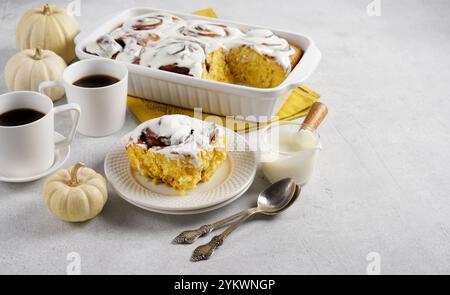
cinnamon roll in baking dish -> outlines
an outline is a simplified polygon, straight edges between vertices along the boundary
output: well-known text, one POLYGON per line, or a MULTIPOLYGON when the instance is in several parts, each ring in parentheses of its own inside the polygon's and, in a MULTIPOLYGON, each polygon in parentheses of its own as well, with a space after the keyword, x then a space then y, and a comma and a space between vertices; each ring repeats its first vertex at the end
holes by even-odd
POLYGON ((140 64, 149 67, 158 69, 196 77, 202 77, 202 73, 204 73, 205 62, 206 58, 205 53, 202 47, 198 42, 178 39, 172 39, 170 38, 160 42, 160 43, 152 47, 147 47, 141 57, 140 64))
POLYGON ((278 86, 299 62, 302 52, 300 48, 291 44, 286 40, 277 36, 269 30, 259 29, 242 30, 236 27, 224 25, 218 22, 199 20, 185 20, 167 13, 156 12, 131 18, 109 34, 102 36, 86 46, 85 51, 89 53, 157 69, 200 78, 229 83, 241 84, 261 88, 268 88, 278 86))

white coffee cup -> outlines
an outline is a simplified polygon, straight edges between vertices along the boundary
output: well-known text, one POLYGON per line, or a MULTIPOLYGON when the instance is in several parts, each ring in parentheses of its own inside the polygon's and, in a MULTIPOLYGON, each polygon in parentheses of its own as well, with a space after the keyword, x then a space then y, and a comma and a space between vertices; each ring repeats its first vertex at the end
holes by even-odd
POLYGON ((40 112, 45 115, 37 120, 27 124, 14 126, 0 126, 0 175, 13 178, 22 177, 27 177, 35 175, 45 171, 53 165, 55 157, 55 148, 61 148, 67 146, 71 143, 77 128, 78 121, 80 114, 80 107, 75 104, 70 104, 54 107, 51 99, 46 95, 30 91, 17 91, 0 95, 0 114, 13 110, 25 108, 26 109, 32 109, 40 112), (54 115, 68 111, 74 111, 73 123, 68 136, 61 141, 55 143, 54 115))
POLYGON ((39 90, 42 94, 45 89, 51 87, 64 87, 69 104, 70 103, 76 103, 80 105, 82 111, 78 131, 83 135, 96 137, 107 136, 121 129, 125 121, 128 85, 128 71, 126 66, 118 62, 106 59, 90 59, 77 62, 66 68, 63 74, 63 81, 50 81, 42 82, 39 86, 39 90), (120 80, 112 85, 103 87, 89 88, 73 85, 74 82, 84 77, 98 74, 111 76, 120 80))

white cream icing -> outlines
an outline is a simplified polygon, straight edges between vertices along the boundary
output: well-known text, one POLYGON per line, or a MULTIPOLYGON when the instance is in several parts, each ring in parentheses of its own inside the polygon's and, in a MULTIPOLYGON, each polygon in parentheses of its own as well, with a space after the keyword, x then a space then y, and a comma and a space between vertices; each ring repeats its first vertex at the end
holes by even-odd
POLYGON ((201 45, 198 43, 186 40, 172 39, 167 39, 152 47, 147 47, 141 57, 140 64, 146 66, 157 69, 163 66, 170 65, 174 65, 181 68, 185 68, 189 69, 189 75, 196 77, 201 78, 203 70, 203 65, 206 59, 205 53, 201 45))
POLYGON ((112 37, 116 40, 124 42, 125 40, 130 39, 135 39, 137 44, 141 45, 142 46, 146 46, 152 43, 157 42, 161 39, 158 35, 143 31, 135 31, 137 32, 130 31, 126 31, 122 28, 117 28, 109 34, 112 37))
MULTIPOLYGON (((251 29, 247 31, 243 31, 236 27, 204 20, 184 20, 171 14, 159 12, 151 13, 131 18, 124 22, 123 25, 110 33, 112 39, 120 40, 135 39, 136 44, 147 47, 141 51, 140 64, 154 68, 169 65, 188 68, 189 74, 198 78, 202 77, 203 65, 208 54, 220 48, 229 49, 242 46, 247 46, 264 55, 270 56, 284 68, 287 73, 291 71, 290 56, 296 52, 286 40, 277 36, 269 30, 263 29, 251 29)), ((129 52, 124 55, 120 54, 121 59, 129 60, 139 51, 132 47, 126 48, 121 50, 129 52)), ((103 53, 89 43, 86 50, 91 53, 99 55, 103 53)), ((105 51, 112 52, 116 51, 115 43, 110 43, 111 48, 105 51)))
POLYGON ((104 35, 100 37, 96 40, 96 41, 88 43, 86 50, 91 53, 95 54, 102 57, 111 58, 116 54, 121 51, 122 51, 122 46, 118 43, 109 35, 104 35))
POLYGON ((143 46, 139 45, 137 40, 132 38, 128 38, 124 40, 125 44, 125 46, 122 52, 121 52, 117 55, 116 60, 122 61, 128 63, 134 63, 138 61, 144 48, 143 46))
POLYGON ((128 144, 136 144, 145 149, 151 149, 155 152, 163 154, 169 157, 189 156, 195 165, 198 165, 198 158, 201 151, 207 151, 216 148, 225 148, 220 141, 210 142, 213 137, 217 139, 223 136, 224 131, 214 123, 203 121, 184 115, 166 115, 159 118, 147 121, 138 126, 131 134, 128 144), (161 137, 161 141, 168 146, 158 146, 148 147, 146 143, 142 143, 140 139, 141 135, 149 128, 156 136, 161 137))
POLYGON ((147 14, 138 16, 129 19, 125 21, 122 27, 125 31, 132 32, 150 32, 156 34, 163 32, 170 27, 173 28, 173 24, 183 21, 178 17, 169 13, 157 12, 147 14))
POLYGON ((245 35, 238 28, 234 27, 230 27, 223 24, 217 23, 201 20, 188 20, 182 25, 177 29, 176 33, 178 38, 189 40, 194 40, 201 43, 205 50, 206 54, 208 54, 218 49, 231 40, 239 37, 243 37, 245 35))
POLYGON ((245 36, 242 36, 232 40, 229 42, 224 44, 225 48, 230 48, 242 46, 247 46, 253 49, 257 52, 263 55, 271 56, 277 60, 282 67, 288 72, 291 70, 291 65, 290 56, 296 52, 289 44, 286 40, 279 37, 275 35, 272 31, 264 29, 253 29, 246 32, 245 36))

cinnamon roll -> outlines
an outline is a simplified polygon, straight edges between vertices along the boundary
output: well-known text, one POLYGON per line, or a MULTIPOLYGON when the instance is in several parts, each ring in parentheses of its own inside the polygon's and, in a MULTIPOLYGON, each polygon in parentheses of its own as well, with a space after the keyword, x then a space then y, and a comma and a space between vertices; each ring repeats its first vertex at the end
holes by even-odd
POLYGON ((182 20, 178 17, 168 13, 159 12, 150 13, 132 18, 124 22, 123 28, 128 31, 148 31, 161 30, 168 26, 170 26, 182 20))
POLYGON ((182 35, 186 36, 197 37, 195 38, 202 37, 213 38, 228 37, 229 33, 226 25, 221 24, 217 23, 212 23, 204 21, 191 21, 186 23, 183 27, 181 27, 179 31, 182 35))
POLYGON ((300 58, 297 53, 296 49, 287 42, 288 41, 275 35, 272 31, 264 29, 253 29, 246 32, 244 36, 233 40, 228 45, 229 48, 244 46, 250 47, 257 52, 263 55, 271 57, 279 62, 286 72, 290 72, 292 65, 298 63, 297 57, 300 58))
POLYGON ((136 39, 139 45, 144 46, 157 42, 164 36, 168 35, 170 30, 174 30, 177 23, 183 21, 176 16, 166 13, 151 13, 134 17, 126 21, 118 28, 111 32, 112 37, 119 42, 129 38, 133 38, 136 39))
POLYGON ((199 43, 187 40, 177 39, 167 39, 152 47, 147 47, 141 57, 140 64, 146 66, 153 68, 201 78, 203 73, 205 60, 206 58, 204 50, 199 43))
POLYGON ((164 182, 176 189, 182 191, 194 188, 200 182, 206 182, 211 178, 227 157, 225 149, 225 135, 223 130, 215 124, 182 115, 166 115, 146 122, 137 127, 130 137, 126 148, 131 167, 143 176, 148 177, 157 182, 164 182))
POLYGON ((177 35, 181 38, 185 39, 194 40, 201 43, 205 50, 207 54, 216 50, 224 46, 222 45, 228 41, 238 37, 243 36, 243 33, 238 29, 234 27, 230 27, 226 25, 219 23, 215 23, 207 21, 201 20, 191 20, 184 23, 177 31, 177 35))

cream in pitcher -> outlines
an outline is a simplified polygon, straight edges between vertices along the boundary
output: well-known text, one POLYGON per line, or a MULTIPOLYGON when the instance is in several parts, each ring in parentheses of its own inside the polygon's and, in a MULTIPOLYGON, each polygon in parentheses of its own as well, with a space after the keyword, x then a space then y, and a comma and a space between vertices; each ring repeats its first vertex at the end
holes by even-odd
POLYGON ((322 148, 320 142, 319 137, 315 130, 323 120, 327 113, 327 109, 325 105, 317 101, 312 107, 308 115, 303 124, 292 122, 280 122, 270 126, 264 131, 261 142, 261 159, 263 163, 263 170, 264 174, 269 181, 273 183, 281 179, 289 177, 295 180, 297 184, 302 185, 308 182, 318 157, 319 152, 322 148))

